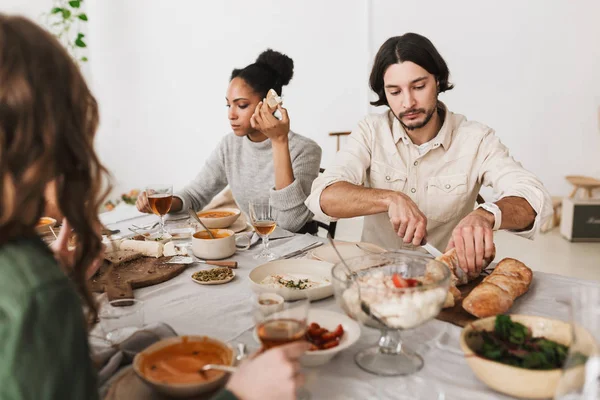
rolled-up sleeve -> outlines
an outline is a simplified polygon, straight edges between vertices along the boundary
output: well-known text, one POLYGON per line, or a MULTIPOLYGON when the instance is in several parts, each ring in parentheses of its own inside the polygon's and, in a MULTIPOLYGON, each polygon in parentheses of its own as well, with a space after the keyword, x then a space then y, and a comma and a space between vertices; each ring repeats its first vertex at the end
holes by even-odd
POLYGON ((551 197, 541 181, 532 173, 528 171, 510 155, 507 147, 503 145, 491 129, 483 139, 480 149, 480 155, 484 158, 480 171, 479 178, 483 185, 492 187, 497 199, 509 197, 518 197, 526 199, 536 213, 535 219, 532 228, 526 231, 510 231, 525 238, 533 239, 543 224, 553 214, 551 197))
POLYGON ((348 143, 336 155, 333 164, 326 169, 313 183, 311 193, 304 204, 314 213, 317 219, 325 221, 336 221, 337 219, 324 213, 320 204, 320 198, 323 191, 332 184, 339 182, 347 182, 356 185, 362 186, 365 182, 368 169, 371 163, 373 132, 366 120, 362 120, 348 138, 348 143))

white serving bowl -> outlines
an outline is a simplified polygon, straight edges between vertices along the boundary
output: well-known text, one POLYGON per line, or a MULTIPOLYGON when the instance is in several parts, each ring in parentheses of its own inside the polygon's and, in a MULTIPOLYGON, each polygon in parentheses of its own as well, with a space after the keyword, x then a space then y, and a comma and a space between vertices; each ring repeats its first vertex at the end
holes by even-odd
POLYGON ((230 227, 239 217, 241 213, 240 209, 230 208, 220 208, 211 210, 206 210, 196 213, 202 222, 207 228, 212 229, 222 229, 230 227), (213 218, 211 217, 202 217, 204 215, 215 212, 228 212, 233 214, 229 216, 213 218))
MULTIPOLYGON (((307 351, 300 359, 301 364, 306 367, 313 367, 323 365, 330 361, 339 353, 356 343, 360 337, 361 333, 360 325, 351 318, 341 313, 319 309, 309 309, 307 324, 316 323, 322 327, 331 331, 335 330, 340 323, 344 330, 344 334, 341 339, 339 345, 333 348, 324 350, 307 351)), ((254 338, 257 343, 261 343, 255 328, 253 334, 254 338)))
POLYGON ((297 300, 303 298, 308 298, 311 300, 319 300, 333 295, 333 287, 331 283, 331 271, 333 264, 321 261, 302 259, 286 259, 282 260, 278 260, 263 264, 253 269, 249 275, 252 290, 256 293, 270 292, 279 294, 287 301, 297 300), (307 277, 320 281, 326 280, 330 283, 323 286, 301 290, 281 287, 282 288, 276 288, 261 284, 260 282, 267 277, 276 274, 291 274, 302 278, 307 277))
POLYGON ((341 313, 326 310, 316 309, 309 309, 308 322, 309 325, 314 322, 318 324, 323 328, 333 331, 341 324, 344 330, 344 334, 341 339, 339 345, 330 349, 322 350, 309 351, 304 354, 300 361, 303 366, 310 367, 322 365, 330 361, 336 355, 356 343, 360 337, 361 333, 360 325, 356 321, 341 313))

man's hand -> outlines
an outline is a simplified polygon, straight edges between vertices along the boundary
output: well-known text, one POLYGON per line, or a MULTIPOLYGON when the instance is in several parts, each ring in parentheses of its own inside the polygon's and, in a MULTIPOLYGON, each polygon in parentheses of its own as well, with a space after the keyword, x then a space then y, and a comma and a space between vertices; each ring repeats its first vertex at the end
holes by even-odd
POLYGON ((445 251, 456 248, 460 266, 468 275, 471 279, 477 277, 480 273, 483 267, 483 260, 490 260, 494 253, 493 229, 494 221, 494 216, 490 213, 481 209, 477 209, 464 217, 453 231, 452 236, 445 251))
POLYGON ((397 193, 394 200, 391 201, 388 208, 388 214, 394 230, 396 231, 399 237, 403 238, 404 243, 408 244, 411 243, 415 246, 420 246, 426 235, 427 220, 425 216, 414 202, 407 196, 401 193, 397 193))

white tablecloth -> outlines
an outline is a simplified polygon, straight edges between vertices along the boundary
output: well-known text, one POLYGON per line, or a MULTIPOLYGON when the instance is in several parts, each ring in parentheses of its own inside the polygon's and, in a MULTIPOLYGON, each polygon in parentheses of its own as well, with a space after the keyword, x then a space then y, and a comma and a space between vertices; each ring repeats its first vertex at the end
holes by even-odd
MULTIPOLYGON (((431 385, 436 385, 445 393, 446 399, 478 400, 511 398, 493 391, 478 380, 467 365, 458 344, 461 328, 436 320, 410 331, 404 332, 402 336, 408 346, 418 351, 425 361, 425 367, 412 377, 379 377, 363 371, 355 364, 353 358, 357 351, 376 343, 380 333, 372 328, 362 327, 362 336, 354 346, 342 352, 325 366, 307 369, 309 390, 313 399, 397 399, 399 393, 409 394, 415 381, 421 379, 431 385)), ((136 298, 144 300, 145 323, 167 322, 180 334, 202 334, 216 337, 226 341, 244 342, 252 349, 259 348, 252 335, 253 324, 249 299, 252 294, 248 279, 249 272, 259 263, 251 257, 261 250, 259 245, 248 251, 236 254, 232 259, 238 261, 237 277, 229 284, 210 286, 196 284, 190 279, 191 273, 207 267, 196 263, 179 276, 165 283, 135 291, 136 298)), ((572 290, 582 286, 600 286, 599 282, 593 282, 534 271, 534 279, 529 292, 516 301, 510 312, 549 317, 565 320, 569 318, 569 301, 572 290)), ((341 312, 333 298, 315 302, 310 306, 341 312)), ((130 220, 108 226, 126 233, 129 225, 138 220, 130 220)), ((290 238, 270 242, 272 247, 283 246, 290 238)))

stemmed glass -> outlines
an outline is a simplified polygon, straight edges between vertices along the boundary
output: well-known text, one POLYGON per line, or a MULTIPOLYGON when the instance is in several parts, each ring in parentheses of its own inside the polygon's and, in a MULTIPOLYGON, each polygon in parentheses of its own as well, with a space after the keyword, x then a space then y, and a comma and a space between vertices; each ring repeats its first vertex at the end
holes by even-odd
POLYGON ((164 216, 170 211, 173 197, 173 190, 172 185, 151 185, 146 188, 146 192, 150 206, 154 214, 159 216, 160 220, 160 224, 159 235, 161 236, 165 234, 165 225, 164 216))
POLYGON ((332 281, 337 302, 346 313, 366 325, 380 329, 381 335, 377 346, 368 348, 356 354, 355 361, 363 370, 377 375, 388 376, 408 375, 419 371, 424 365, 423 359, 415 352, 409 349, 401 339, 399 332, 417 327, 432 319, 439 313, 447 294, 450 281, 450 270, 441 263, 427 257, 409 255, 398 252, 388 252, 347 259, 346 263, 350 271, 340 262, 332 268, 332 281))
POLYGON ((269 241, 269 235, 276 229, 276 222, 271 204, 269 200, 261 200, 257 201, 249 202, 249 214, 251 222, 257 234, 261 237, 263 244, 263 250, 253 258, 263 260, 272 260, 276 258, 276 255, 268 249, 269 241))
POLYGON ((600 400, 600 287, 578 287, 572 294, 570 308, 572 332, 572 340, 566 360, 562 369, 563 371, 555 392, 555 400, 600 400))

